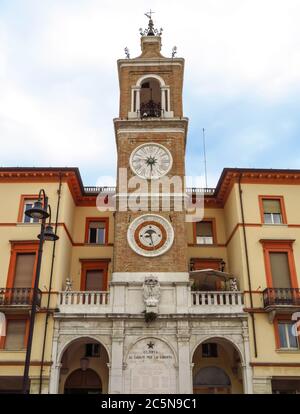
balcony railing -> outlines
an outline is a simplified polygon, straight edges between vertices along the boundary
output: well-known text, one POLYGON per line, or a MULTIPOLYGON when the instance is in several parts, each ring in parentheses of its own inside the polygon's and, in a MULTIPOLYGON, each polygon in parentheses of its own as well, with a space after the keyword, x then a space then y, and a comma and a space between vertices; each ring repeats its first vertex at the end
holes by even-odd
MULTIPOLYGON (((31 306, 33 297, 33 288, 0 288, 0 307, 18 307, 31 306)), ((38 290, 38 298, 37 305, 40 306, 41 300, 41 292, 42 291, 38 290)))
POLYGON ((296 288, 268 288, 263 291, 263 295, 264 307, 277 306, 300 306, 300 289, 296 288))
MULTIPOLYGON (((116 190, 116 187, 112 186, 86 186, 85 185, 84 190, 86 194, 97 194, 101 193, 106 194, 115 194, 116 190)), ((213 195, 215 191, 215 188, 211 188, 189 187, 190 188, 186 188, 186 193, 189 194, 196 194, 213 195)))
POLYGON ((59 308, 60 312, 80 313, 107 312, 110 305, 110 297, 109 292, 105 291, 66 291, 59 293, 59 308))
POLYGON ((193 291, 192 294, 192 307, 193 313, 239 313, 243 312, 243 308, 244 302, 243 297, 243 293, 238 291, 193 291))

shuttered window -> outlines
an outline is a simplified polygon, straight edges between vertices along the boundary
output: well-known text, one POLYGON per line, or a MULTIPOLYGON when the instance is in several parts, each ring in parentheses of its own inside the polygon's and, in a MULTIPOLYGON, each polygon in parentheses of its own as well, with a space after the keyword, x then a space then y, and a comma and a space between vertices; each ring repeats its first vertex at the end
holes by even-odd
POLYGON ((14 288, 30 288, 32 285, 33 276, 35 260, 36 255, 33 253, 28 254, 18 253, 17 255, 14 282, 14 288))
POLYGON ((270 256, 271 270, 273 285, 274 288, 291 288, 290 273, 288 258, 288 253, 284 252, 270 252, 269 254, 270 256))
POLYGON ((197 244, 213 244, 214 242, 213 237, 213 233, 212 222, 210 221, 203 221, 201 222, 197 222, 196 225, 196 240, 197 244))
POLYGON ((87 270, 86 273, 86 290, 89 291, 99 291, 103 290, 103 286, 104 272, 103 270, 87 270))
POLYGON ((269 224, 280 224, 283 222, 282 217, 281 205, 280 200, 276 199, 263 199, 262 204, 263 202, 264 219, 264 223, 269 224))
POLYGON ((90 222, 89 225, 89 237, 88 242, 92 244, 105 244, 106 236, 106 223, 104 222, 90 222))
POLYGON ((26 324, 26 320, 8 320, 7 324, 6 333, 5 345, 5 349, 10 350, 21 350, 25 348, 25 343, 24 345, 25 340, 26 324))

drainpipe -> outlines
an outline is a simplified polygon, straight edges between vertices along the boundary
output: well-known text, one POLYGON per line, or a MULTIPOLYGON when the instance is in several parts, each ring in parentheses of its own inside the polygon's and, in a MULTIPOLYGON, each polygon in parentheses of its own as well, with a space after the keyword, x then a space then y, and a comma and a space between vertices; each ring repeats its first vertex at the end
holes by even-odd
MULTIPOLYGON (((39 394, 43 393, 42 392, 43 376, 44 363, 45 351, 47 335, 47 331, 49 318, 50 314, 49 310, 50 306, 51 293, 53 277, 54 266, 55 256, 56 245, 56 241, 53 242, 52 253, 51 265, 48 295, 47 301, 46 316, 43 343, 41 362, 39 381, 39 394)), ((56 212, 55 227, 54 229, 55 235, 57 234, 58 220, 60 205, 61 194, 62 180, 62 175, 60 172, 59 181, 59 186, 57 192, 57 207, 56 212)))
MULTIPOLYGON (((253 304, 252 289, 250 271, 247 240, 246 233, 246 229, 244 215, 244 210, 242 193, 241 182, 242 177, 242 173, 240 173, 238 184, 239 186, 239 192, 240 204, 242 220, 243 234, 244 243, 245 251, 246 264, 247 272, 248 286, 250 294, 250 304, 252 310, 253 308, 253 304)), ((254 350, 255 356, 257 359, 258 354, 257 349, 256 330, 255 323, 255 318, 253 313, 251 311, 250 315, 252 324, 253 333, 254 345, 254 350)))

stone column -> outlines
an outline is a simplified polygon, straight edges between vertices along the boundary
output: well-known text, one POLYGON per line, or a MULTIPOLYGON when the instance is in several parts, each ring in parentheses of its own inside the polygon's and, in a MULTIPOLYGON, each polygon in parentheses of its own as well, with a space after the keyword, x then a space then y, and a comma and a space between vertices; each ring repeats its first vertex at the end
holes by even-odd
POLYGON ((49 388, 49 393, 52 394, 58 394, 59 387, 60 371, 61 364, 58 360, 57 362, 58 354, 58 338, 59 322, 55 321, 52 346, 52 360, 53 362, 50 373, 49 388))
POLYGON ((244 361, 242 365, 244 393, 247 394, 253 394, 252 370, 252 369, 251 365, 250 367, 251 357, 250 350, 249 337, 248 324, 246 320, 242 322, 243 341, 244 353, 244 361))
POLYGON ((124 340, 123 325, 123 321, 116 321, 113 326, 113 330, 111 351, 110 372, 109 384, 109 388, 108 393, 111 394, 123 394, 123 352, 124 340))
POLYGON ((192 377, 191 372, 192 367, 190 359, 190 336, 188 328, 188 322, 182 322, 178 322, 178 332, 177 336, 178 350, 178 394, 192 394, 193 390, 191 380, 192 377))

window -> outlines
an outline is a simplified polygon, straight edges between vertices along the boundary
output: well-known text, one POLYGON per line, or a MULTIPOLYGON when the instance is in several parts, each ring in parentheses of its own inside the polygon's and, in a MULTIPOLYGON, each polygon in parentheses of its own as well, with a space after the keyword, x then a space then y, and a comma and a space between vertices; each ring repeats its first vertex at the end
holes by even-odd
POLYGON ((214 244, 213 223, 212 221, 202 221, 196 223, 196 243, 199 244, 214 244))
POLYGON ((31 288, 32 284, 36 254, 32 253, 17 253, 16 260, 16 264, 14 281, 13 286, 15 288, 31 288))
POLYGON ((20 208, 19 206, 18 221, 20 223, 37 223, 40 221, 39 220, 35 218, 35 219, 28 217, 25 215, 25 211, 33 207, 34 203, 37 201, 38 197, 37 195, 21 195, 20 208))
POLYGON ((85 290, 88 291, 99 291, 103 290, 103 286, 104 272, 103 270, 87 270, 86 273, 86 283, 85 290))
POLYGON ((299 344, 297 336, 294 336, 293 333, 292 329, 293 323, 291 322, 282 321, 278 321, 278 329, 279 347, 283 349, 299 349, 299 344))
POLYGON ((215 343, 205 343, 203 344, 202 345, 202 357, 209 357, 216 358, 218 357, 218 353, 217 344, 215 343))
POLYGON ((100 344, 92 343, 85 345, 85 357, 99 357, 100 355, 100 344))
POLYGON ((25 347, 26 325, 26 320, 8 320, 6 330, 5 344, 4 349, 9 350, 23 350, 25 347))
POLYGON ((38 242, 15 241, 11 241, 11 255, 7 279, 6 287, 10 289, 23 288, 29 288, 33 287, 37 257, 38 246, 39 246, 38 242))
POLYGON ((97 259, 93 260, 85 259, 81 259, 82 264, 81 283, 81 291, 105 291, 107 288, 108 266, 111 259, 97 259))
POLYGON ((261 219, 262 223, 267 224, 273 224, 278 225, 287 223, 284 202, 283 196, 259 196, 259 200, 261 213, 261 219))
POLYGON ((291 288, 291 281, 289 265, 288 256, 288 252, 269 252, 272 279, 274 288, 291 288))
POLYGON ((107 218, 99 219, 87 218, 86 221, 86 233, 85 242, 91 244, 104 245, 108 243, 108 220, 107 218))

